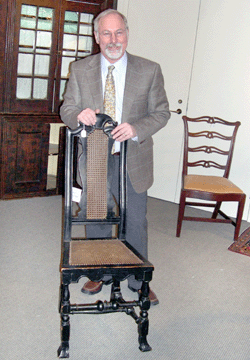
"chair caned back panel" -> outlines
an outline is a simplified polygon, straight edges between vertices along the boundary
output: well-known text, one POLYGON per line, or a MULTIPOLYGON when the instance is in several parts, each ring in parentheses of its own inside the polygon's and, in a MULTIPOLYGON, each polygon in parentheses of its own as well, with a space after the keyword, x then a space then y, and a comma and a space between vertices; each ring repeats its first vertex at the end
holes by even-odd
POLYGON ((108 137, 104 134, 102 130, 96 130, 88 136, 87 143, 87 216, 86 214, 87 219, 102 219, 106 218, 107 214, 107 172, 108 150, 108 137))

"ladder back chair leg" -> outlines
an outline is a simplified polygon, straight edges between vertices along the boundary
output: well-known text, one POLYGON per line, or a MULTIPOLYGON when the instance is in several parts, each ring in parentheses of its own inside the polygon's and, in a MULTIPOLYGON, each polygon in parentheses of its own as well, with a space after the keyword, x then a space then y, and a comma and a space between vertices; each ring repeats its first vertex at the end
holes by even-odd
POLYGON ((179 209, 179 211, 177 225, 176 237, 180 237, 180 236, 182 225, 185 209, 185 205, 186 197, 184 193, 182 192, 180 200, 179 209))
POLYGON ((218 215, 221 205, 221 202, 217 202, 214 210, 212 215, 212 219, 216 219, 218 215))
POLYGON ((244 195, 238 205, 238 209, 237 213, 236 224, 234 236, 234 240, 237 240, 239 236, 241 224, 241 220, 243 215, 244 208, 246 195, 245 197, 244 195))

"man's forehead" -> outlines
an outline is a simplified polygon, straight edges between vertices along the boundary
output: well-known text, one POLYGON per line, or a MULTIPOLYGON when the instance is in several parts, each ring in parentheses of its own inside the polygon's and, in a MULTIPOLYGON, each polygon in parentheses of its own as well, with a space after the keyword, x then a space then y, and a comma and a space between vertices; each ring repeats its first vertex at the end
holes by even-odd
POLYGON ((100 20, 99 27, 103 29, 104 27, 105 29, 112 28, 118 28, 116 29, 124 28, 124 22, 122 18, 117 14, 109 14, 107 15, 101 19, 100 20))

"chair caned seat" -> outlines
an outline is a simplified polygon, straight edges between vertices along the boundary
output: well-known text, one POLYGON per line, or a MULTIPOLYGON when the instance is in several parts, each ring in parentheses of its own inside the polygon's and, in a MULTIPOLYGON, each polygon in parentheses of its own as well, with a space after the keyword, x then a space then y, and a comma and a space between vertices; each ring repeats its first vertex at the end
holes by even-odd
POLYGON ((70 265, 78 266, 113 265, 134 265, 143 264, 143 261, 138 257, 129 249, 124 244, 122 241, 114 239, 106 240, 90 240, 72 241, 70 245, 70 265))
POLYGON ((195 190, 207 192, 211 192, 219 194, 228 194, 230 193, 239 194, 243 193, 243 191, 233 183, 229 180, 226 178, 221 177, 217 176, 195 175, 185 175, 184 178, 184 188, 187 190, 195 190))

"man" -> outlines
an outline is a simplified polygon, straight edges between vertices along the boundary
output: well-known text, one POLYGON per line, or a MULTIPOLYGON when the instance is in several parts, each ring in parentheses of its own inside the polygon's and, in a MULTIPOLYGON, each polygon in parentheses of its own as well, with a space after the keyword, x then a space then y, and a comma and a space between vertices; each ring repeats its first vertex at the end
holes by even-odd
MULTIPOLYGON (((72 64, 70 76, 61 111, 61 117, 64 123, 75 129, 80 121, 87 125, 95 125, 97 112, 104 113, 104 96, 105 82, 109 66, 114 64, 113 74, 115 85, 115 119, 119 124, 112 132, 116 147, 115 151, 119 154, 119 144, 128 139, 127 167, 128 171, 127 227, 126 240, 147 259, 147 222, 146 218, 147 198, 147 191, 153 182, 153 144, 152 135, 166 125, 170 115, 167 98, 164 88, 164 82, 160 66, 154 62, 126 53, 129 32, 126 18, 116 10, 108 9, 100 14, 94 21, 94 33, 96 41, 100 48, 101 53, 76 62, 72 64)), ((103 285, 109 283, 108 278, 98 283, 87 281, 82 290, 84 293, 93 294, 100 292, 103 285)), ((128 287, 133 291, 139 291, 141 284, 132 277, 128 279, 128 287)), ((152 304, 158 304, 158 299, 150 289, 150 299, 152 304)), ((114 155, 116 164, 115 179, 118 172, 118 157, 114 155)), ((94 230, 88 228, 89 232, 94 230)))

